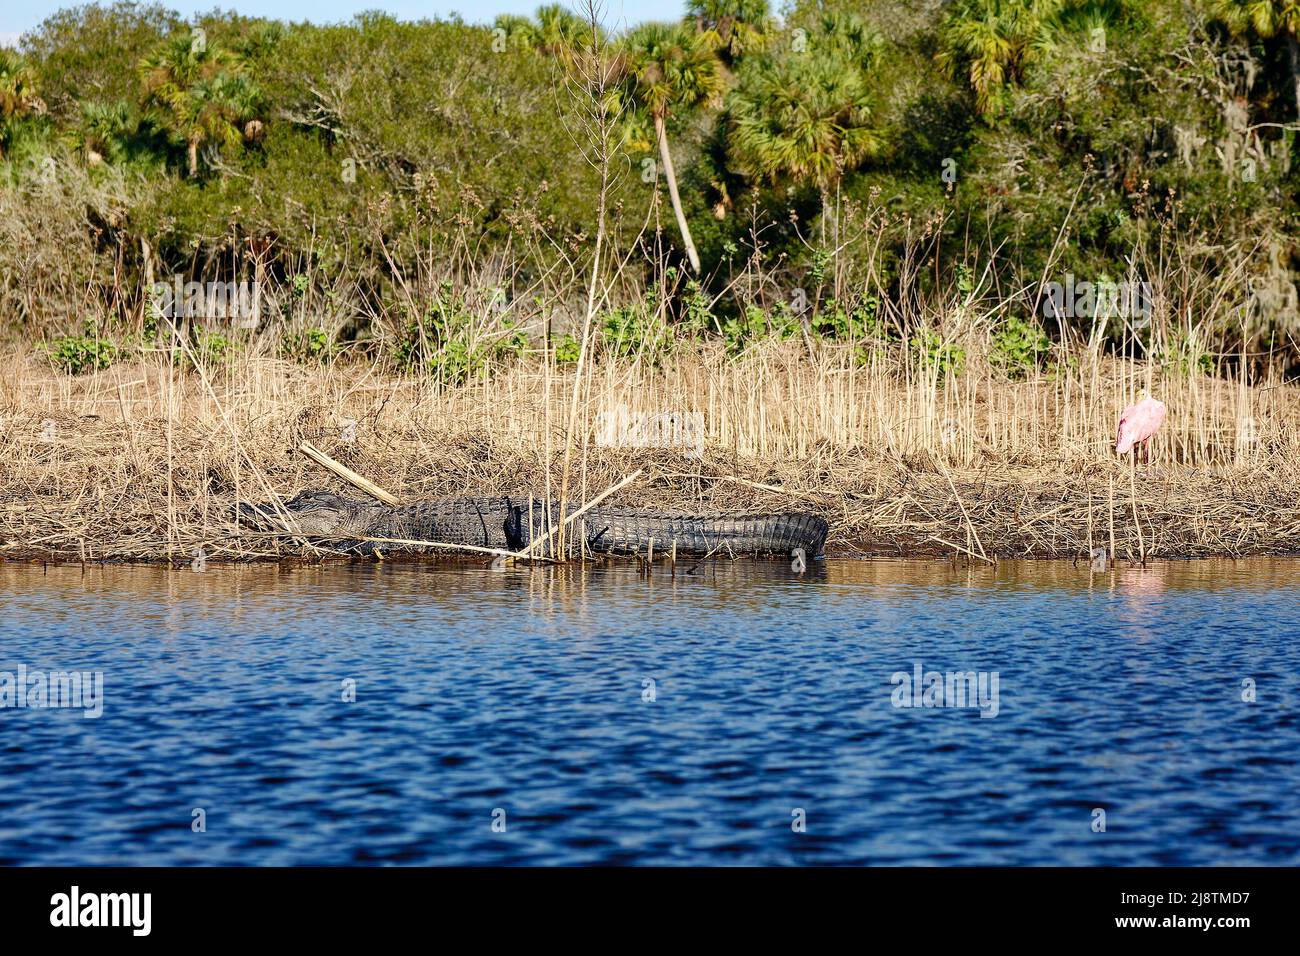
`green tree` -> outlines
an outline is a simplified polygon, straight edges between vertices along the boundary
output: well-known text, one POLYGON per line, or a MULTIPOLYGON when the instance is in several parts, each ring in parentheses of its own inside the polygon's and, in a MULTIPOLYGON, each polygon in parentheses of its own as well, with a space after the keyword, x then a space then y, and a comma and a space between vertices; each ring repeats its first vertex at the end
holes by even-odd
POLYGON ((700 261, 681 203, 675 171, 667 135, 667 123, 670 117, 716 103, 720 97, 725 83, 720 63, 709 43, 701 34, 680 24, 650 23, 631 31, 620 46, 627 65, 629 92, 633 101, 651 117, 673 209, 691 267, 698 274, 700 261))
POLYGON ((132 139, 137 133, 139 122, 130 105, 120 101, 108 103, 96 100, 81 103, 81 116, 72 137, 74 146, 89 165, 97 165, 105 160, 115 165, 128 159, 132 139))
POLYGON ((880 139, 872 123, 871 89, 867 72, 863 67, 865 55, 859 43, 846 41, 843 34, 830 31, 813 35, 807 49, 789 49, 781 55, 751 62, 741 73, 740 82, 729 101, 732 120, 731 153, 737 167, 752 178, 814 186, 823 196, 850 170, 880 147, 880 139))
POLYGON ((688 22, 692 21, 705 40, 727 64, 732 65, 746 56, 762 53, 768 46, 775 33, 775 22, 771 14, 768 0, 689 0, 686 14, 688 22))
POLYGON ((26 119, 44 112, 45 104, 37 93, 34 74, 25 59, 18 53, 8 48, 0 47, 0 159, 6 155, 19 127, 26 119))
POLYGON ((200 149, 206 145, 229 146, 256 135, 258 127, 251 125, 260 108, 261 94, 256 84, 243 72, 241 63, 233 54, 208 42, 201 34, 180 33, 169 38, 158 50, 143 60, 139 68, 146 104, 157 112, 162 125, 186 146, 188 176, 197 177, 200 149))
POLYGON ((939 30, 940 51, 935 55, 937 63, 953 78, 964 76, 975 94, 977 109, 984 117, 998 112, 1005 88, 1021 79, 1026 67, 1053 44, 1052 19, 1061 8, 1062 0, 957 0, 939 30))

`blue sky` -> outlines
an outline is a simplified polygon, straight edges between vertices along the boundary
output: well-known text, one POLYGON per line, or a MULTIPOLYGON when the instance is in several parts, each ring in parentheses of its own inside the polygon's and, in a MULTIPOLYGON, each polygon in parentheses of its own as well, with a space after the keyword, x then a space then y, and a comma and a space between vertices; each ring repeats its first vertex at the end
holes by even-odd
MULTIPOLYGON (((185 15, 220 7, 249 15, 259 15, 294 21, 305 19, 320 23, 344 21, 363 10, 382 9, 404 19, 441 16, 457 11, 468 22, 489 22, 501 13, 531 13, 546 0, 375 0, 238 0, 195 2, 191 0, 161 0, 164 5, 185 15)), ((611 27, 655 19, 676 19, 685 8, 685 0, 604 0, 606 24, 611 27)), ((86 0, 28 0, 24 2, 7 3, 0 15, 0 38, 8 39, 34 27, 56 10, 77 5, 86 0)))

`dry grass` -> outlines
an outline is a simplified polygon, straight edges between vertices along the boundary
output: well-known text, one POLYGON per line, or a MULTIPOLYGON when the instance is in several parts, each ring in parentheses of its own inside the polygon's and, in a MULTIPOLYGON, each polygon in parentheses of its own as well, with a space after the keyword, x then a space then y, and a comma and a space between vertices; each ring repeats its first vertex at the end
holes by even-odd
MULTIPOLYGON (((809 509, 832 520, 830 553, 1080 556, 1114 541, 1118 559, 1300 551, 1300 392, 1273 380, 1250 386, 1221 377, 1184 376, 1112 359, 1073 361, 1067 374, 1010 382, 973 354, 960 374, 884 355, 857 366, 846 349, 788 341, 764 345, 735 360, 707 347, 684 350, 655 367, 644 362, 590 363, 573 449, 570 498, 585 501, 638 467, 645 476, 617 494, 620 501, 698 510, 809 509), (636 412, 703 412, 708 440, 700 460, 674 450, 595 446, 596 415, 622 406, 636 412), (1148 471, 1115 460, 1111 449, 1117 413, 1146 385, 1170 407, 1148 471)), ((497 370, 490 379, 448 390, 357 362, 308 367, 248 355, 202 373, 181 370, 160 354, 77 378, 55 371, 32 353, 11 351, 0 357, 0 555, 81 560, 166 558, 187 563, 199 547, 212 559, 282 556, 292 548, 239 532, 228 519, 228 505, 335 482, 294 449, 305 439, 402 498, 529 492, 560 486, 574 373, 527 361, 497 370)))

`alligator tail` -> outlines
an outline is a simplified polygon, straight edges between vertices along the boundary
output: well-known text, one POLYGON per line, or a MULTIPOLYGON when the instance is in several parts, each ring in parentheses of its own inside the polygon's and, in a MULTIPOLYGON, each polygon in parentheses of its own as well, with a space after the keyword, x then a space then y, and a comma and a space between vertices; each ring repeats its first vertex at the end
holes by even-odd
POLYGON ((618 507, 598 507, 576 518, 590 551, 597 553, 644 553, 652 546, 664 554, 675 548, 680 554, 790 554, 801 548, 809 558, 821 556, 828 532, 828 523, 818 516, 802 513, 762 514, 710 514, 668 513, 646 509, 618 507))

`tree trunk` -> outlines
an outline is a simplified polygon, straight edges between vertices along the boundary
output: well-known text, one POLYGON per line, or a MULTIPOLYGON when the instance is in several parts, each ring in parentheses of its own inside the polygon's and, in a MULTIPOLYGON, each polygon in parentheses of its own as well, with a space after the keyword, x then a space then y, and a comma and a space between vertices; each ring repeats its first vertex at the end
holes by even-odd
POLYGON ((698 275, 700 269, 700 261, 680 201, 676 179, 667 139, 663 116, 656 115, 654 119, 660 154, 669 190, 671 201, 692 270, 698 275))
POLYGON ((155 273, 151 245, 145 237, 140 237, 141 256, 144 272, 144 282, 145 294, 138 331, 142 331, 152 299, 155 282, 155 273))
POLYGON ((187 143, 188 175, 192 178, 197 177, 198 167, 198 140, 194 138, 190 138, 187 143))

